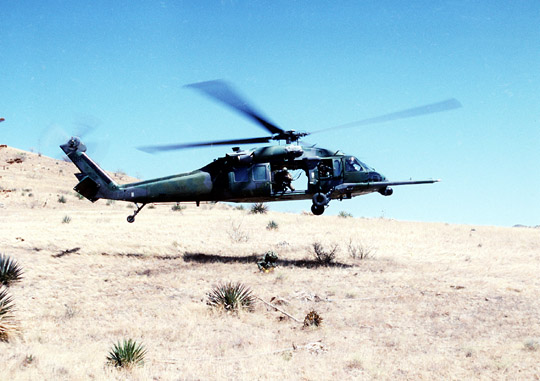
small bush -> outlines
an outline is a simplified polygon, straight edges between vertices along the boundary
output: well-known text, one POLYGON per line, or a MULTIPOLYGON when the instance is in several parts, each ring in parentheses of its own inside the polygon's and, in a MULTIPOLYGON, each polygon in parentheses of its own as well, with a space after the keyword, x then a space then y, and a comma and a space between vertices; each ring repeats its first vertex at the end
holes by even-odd
POLYGON ((16 325, 12 313, 14 307, 11 296, 8 293, 6 288, 0 290, 0 341, 8 341, 10 334, 16 331, 16 325))
POLYGON ((256 203, 252 205, 250 211, 251 214, 265 214, 268 212, 268 208, 266 204, 262 203, 256 203))
POLYGON ((248 242, 249 240, 249 234, 241 228, 243 222, 235 223, 231 220, 231 226, 229 230, 228 229, 228 234, 232 241, 237 243, 244 242, 248 242))
POLYGON ((313 326, 317 327, 321 325, 323 320, 323 319, 315 310, 311 310, 305 317, 303 325, 305 326, 303 327, 309 327, 313 326))
POLYGON ((84 199, 84 196, 81 194, 77 192, 76 191, 75 196, 78 197, 76 198, 80 200, 84 199))
POLYGON ((312 245, 313 251, 313 255, 316 261, 320 264, 324 265, 328 265, 335 259, 337 251, 339 247, 336 243, 330 250, 325 249, 322 244, 318 242, 314 242, 312 245))
POLYGON ((63 203, 64 205, 67 201, 66 199, 63 195, 59 197, 57 201, 59 202, 57 203, 63 203))
POLYGON ((535 339, 530 339, 524 343, 524 348, 529 351, 538 351, 540 348, 540 341, 535 339))
POLYGON ((5 285, 3 286, 8 286, 21 280, 23 272, 21 268, 17 262, 6 255, 0 254, 0 284, 5 285))
POLYGON ((229 282, 227 283, 218 285, 213 288, 211 292, 207 294, 208 298, 207 304, 214 308, 224 310, 228 312, 237 312, 240 310, 246 310, 250 312, 254 310, 255 299, 250 288, 241 283, 235 283, 229 282))
POLYGON ((137 344, 135 340, 130 339, 126 340, 124 339, 122 343, 119 341, 113 348, 109 353, 107 357, 107 362, 111 365, 116 367, 129 368, 136 366, 140 366, 144 364, 144 358, 146 354, 146 350, 142 344, 137 344))
POLYGON ((352 218, 353 216, 352 214, 344 211, 340 211, 338 215, 338 217, 345 218, 352 218))
POLYGON ((106 203, 107 206, 110 206, 115 204, 115 200, 107 200, 106 203))
POLYGON ((349 241, 348 247, 348 251, 349 255, 352 259, 357 259, 362 260, 367 259, 372 257, 374 252, 374 249, 368 246, 366 246, 360 243, 354 243, 352 239, 352 237, 349 241))
POLYGON ((187 208, 186 207, 186 206, 181 205, 178 203, 174 205, 171 208, 172 211, 181 211, 187 208))
POLYGON ((70 217, 66 215, 66 217, 65 215, 62 221, 63 224, 69 224, 71 221, 71 217, 70 217))
POLYGON ((239 205, 233 208, 235 209, 233 210, 244 211, 245 209, 243 205, 239 205))
POLYGON ((278 229, 278 225, 274 220, 270 220, 272 221, 269 221, 266 227, 267 230, 276 230, 278 229))

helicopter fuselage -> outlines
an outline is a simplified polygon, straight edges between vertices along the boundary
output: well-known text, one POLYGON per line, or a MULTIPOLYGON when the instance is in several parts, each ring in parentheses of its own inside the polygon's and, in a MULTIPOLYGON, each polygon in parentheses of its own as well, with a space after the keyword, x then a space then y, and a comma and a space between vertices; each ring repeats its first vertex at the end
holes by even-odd
POLYGON ((75 175, 80 181, 73 189, 94 203, 98 199, 120 200, 142 204, 128 221, 133 222, 135 216, 147 203, 193 202, 197 203, 209 201, 248 202, 264 202, 313 199, 312 212, 321 215, 331 199, 349 199, 355 196, 375 192, 388 196, 392 194, 391 185, 432 183, 438 180, 388 182, 385 177, 353 156, 346 155, 339 151, 331 151, 327 149, 294 145, 278 145, 262 147, 244 152, 236 148, 230 153, 195 171, 127 184, 117 184, 95 163, 85 154, 86 148, 77 137, 60 146, 81 172, 75 175), (301 170, 307 177, 307 185, 305 189, 297 190, 292 187, 290 178, 288 186, 277 175, 289 172, 301 170))

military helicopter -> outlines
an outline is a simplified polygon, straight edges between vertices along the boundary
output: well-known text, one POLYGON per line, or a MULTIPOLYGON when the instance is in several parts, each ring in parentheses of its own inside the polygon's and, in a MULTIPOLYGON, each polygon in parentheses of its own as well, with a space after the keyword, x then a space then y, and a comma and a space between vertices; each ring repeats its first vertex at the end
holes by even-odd
POLYGON ((224 104, 260 125, 269 135, 260 137, 179 144, 138 147, 143 151, 151 153, 206 146, 235 145, 230 152, 199 169, 185 173, 127 184, 118 184, 85 153, 86 147, 77 137, 73 137, 60 147, 81 172, 75 175, 80 182, 73 189, 92 202, 101 199, 119 200, 133 202, 137 209, 126 218, 129 223, 133 223, 137 214, 149 203, 195 202, 198 207, 201 202, 264 202, 294 200, 312 200, 311 212, 315 215, 321 215, 332 200, 343 200, 378 191, 382 196, 390 196, 393 192, 392 186, 434 183, 440 180, 390 181, 384 176, 356 158, 340 151, 298 144, 306 136, 325 131, 383 122, 449 110, 462 107, 457 100, 451 99, 309 133, 284 130, 270 122, 251 106, 225 81, 217 80, 186 85, 224 104), (297 190, 291 185, 292 179, 289 170, 304 172, 307 178, 306 189, 297 190), (285 145, 271 145, 243 151, 237 145, 272 142, 285 142, 285 145))

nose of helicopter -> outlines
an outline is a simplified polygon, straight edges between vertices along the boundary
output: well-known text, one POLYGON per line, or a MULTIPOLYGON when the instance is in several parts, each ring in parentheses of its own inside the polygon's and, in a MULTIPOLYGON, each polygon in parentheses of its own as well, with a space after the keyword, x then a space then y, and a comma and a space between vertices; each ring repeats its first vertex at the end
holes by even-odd
POLYGON ((370 171, 368 175, 368 177, 367 181, 370 182, 379 182, 386 181, 386 177, 383 175, 375 171, 370 171))

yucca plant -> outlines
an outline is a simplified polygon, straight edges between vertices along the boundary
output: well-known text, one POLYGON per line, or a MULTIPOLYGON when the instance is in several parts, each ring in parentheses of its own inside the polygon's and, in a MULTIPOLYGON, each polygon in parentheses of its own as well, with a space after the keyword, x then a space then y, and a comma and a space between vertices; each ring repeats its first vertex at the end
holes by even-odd
POLYGON ((6 255, 0 254, 0 284, 5 286, 9 286, 14 283, 18 282, 22 277, 22 273, 23 273, 21 268, 17 262, 6 255))
POLYGON ((16 326, 12 313, 14 307, 11 296, 9 294, 6 288, 0 290, 0 341, 8 341, 10 333, 16 331, 16 326))
POLYGON ((144 364, 144 358, 147 352, 143 345, 131 339, 125 340, 124 338, 123 342, 119 341, 116 345, 115 343, 114 346, 107 356, 107 362, 115 367, 130 368, 134 366, 140 366, 144 364))
POLYGON ((235 283, 229 282, 214 287, 210 293, 208 293, 208 299, 207 304, 211 307, 231 312, 236 312, 242 309, 250 312, 254 310, 255 299, 250 288, 241 283, 235 283))
POLYGON ((262 203, 256 203, 252 205, 250 211, 251 214, 266 214, 268 211, 268 207, 266 204, 262 203))
POLYGON ((269 221, 266 227, 267 230, 277 230, 279 226, 278 225, 274 220, 270 220, 272 221, 269 221))

